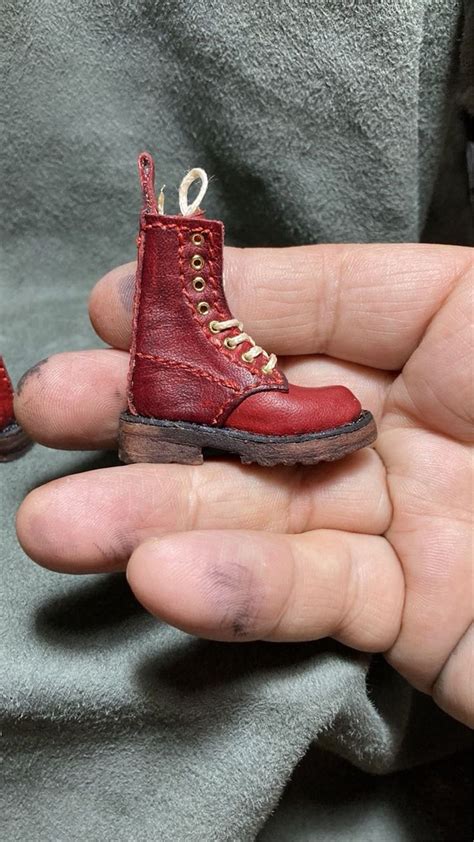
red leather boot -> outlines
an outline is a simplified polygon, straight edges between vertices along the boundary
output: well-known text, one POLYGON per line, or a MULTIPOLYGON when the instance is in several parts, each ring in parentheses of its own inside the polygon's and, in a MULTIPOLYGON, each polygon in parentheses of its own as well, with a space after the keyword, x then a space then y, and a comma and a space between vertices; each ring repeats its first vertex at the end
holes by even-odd
POLYGON ((120 418, 119 455, 124 462, 171 462, 201 464, 205 448, 238 454, 243 463, 275 464, 314 464, 322 460, 335 460, 374 441, 377 431, 371 413, 363 410, 355 396, 343 386, 307 388, 289 384, 275 357, 256 345, 229 311, 222 285, 223 223, 206 219, 198 207, 208 180, 203 170, 193 170, 184 178, 180 191, 181 216, 164 216, 162 202, 157 203, 154 188, 154 163, 149 153, 142 153, 137 161, 144 200, 140 223, 132 341, 128 389, 128 410, 120 418), (187 203, 187 188, 198 176, 202 182, 200 194, 190 207, 187 203))
POLYGON ((30 441, 22 429, 15 421, 13 407, 13 389, 2 357, 0 357, 0 462, 10 461, 19 457, 27 450, 30 445, 30 441))

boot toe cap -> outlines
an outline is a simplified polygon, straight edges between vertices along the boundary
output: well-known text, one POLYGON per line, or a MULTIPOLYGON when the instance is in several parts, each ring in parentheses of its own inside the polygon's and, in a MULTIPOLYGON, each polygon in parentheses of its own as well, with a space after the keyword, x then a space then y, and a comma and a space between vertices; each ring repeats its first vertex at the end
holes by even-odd
POLYGON ((301 435, 319 432, 339 427, 357 420, 361 412, 361 404, 349 389, 340 385, 326 387, 310 388, 297 386, 290 384, 288 392, 275 390, 257 392, 246 397, 231 413, 225 422, 225 426, 264 435, 301 435))

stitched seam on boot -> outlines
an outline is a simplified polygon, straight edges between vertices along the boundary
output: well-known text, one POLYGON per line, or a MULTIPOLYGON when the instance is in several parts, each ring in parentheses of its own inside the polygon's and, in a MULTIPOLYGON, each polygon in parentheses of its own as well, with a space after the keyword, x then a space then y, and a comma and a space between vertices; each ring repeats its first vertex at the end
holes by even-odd
MULTIPOLYGON (((214 293, 216 314, 220 317, 220 320, 224 321, 227 317, 227 313, 225 313, 220 309, 219 302, 219 286, 217 280, 217 272, 215 269, 215 265, 217 261, 216 254, 217 249, 215 245, 213 232, 209 231, 209 252, 208 261, 210 269, 209 274, 209 280, 214 293)), ((222 348, 221 344, 213 338, 217 347, 222 348)), ((229 359, 233 359, 231 355, 226 353, 226 355, 229 359)))
MULTIPOLYGON (((135 374, 135 361, 139 353, 135 349, 135 343, 140 311, 142 287, 142 279, 144 252, 147 244, 143 241, 143 252, 141 256, 141 270, 139 279, 138 277, 138 265, 137 265, 136 288, 136 300, 134 303, 133 328, 133 337, 131 351, 130 369, 129 392, 128 400, 130 408, 133 413, 138 414, 134 400, 135 374)), ((179 238, 181 228, 176 224, 155 222, 157 223, 146 223, 140 226, 139 237, 142 231, 156 228, 160 228, 164 230, 173 229, 177 230, 179 238)), ((207 233, 210 233, 210 229, 201 229, 207 233)))
MULTIPOLYGON (((155 223, 145 223, 141 229, 160 228, 164 230, 173 229, 178 232, 178 258, 179 276, 185 299, 193 318, 198 325, 200 330, 203 331, 203 327, 195 312, 194 304, 186 288, 186 279, 184 273, 184 261, 183 257, 184 245, 184 239, 183 226, 172 223, 157 222, 155 223)), ((215 262, 214 258, 216 249, 213 232, 211 228, 199 228, 199 232, 208 234, 213 258, 207 262, 211 263, 210 274, 211 284, 215 293, 217 306, 218 293, 217 274, 214 268, 215 262)), ((234 400, 236 395, 245 393, 249 387, 244 387, 239 390, 233 385, 221 380, 220 384, 233 390, 235 394, 231 400, 226 400, 211 423, 215 424, 224 413, 227 407, 234 400)), ((218 340, 205 334, 207 339, 231 362, 239 365, 234 355, 227 352, 218 340)), ((130 406, 133 412, 137 413, 133 398, 134 387, 135 363, 133 359, 130 386, 130 406)), ((277 370, 266 383, 282 383, 283 379, 277 370)), ((137 324, 140 310, 142 284, 141 277, 136 308, 137 324)), ((261 382, 261 373, 252 366, 250 369, 261 382)), ((212 380, 212 375, 205 375, 201 369, 196 375, 212 380)), ((134 357, 140 356, 146 358, 143 354, 135 351, 134 357)), ((220 315, 224 315, 216 305, 215 310, 220 315)), ((190 226, 184 226, 188 231, 193 228, 190 226)), ((136 324, 134 324, 134 335, 136 335, 136 324)), ((218 379, 213 381, 219 383, 218 379)))
MULTIPOLYGON (((211 255, 208 259, 210 266, 210 279, 216 295, 216 300, 218 300, 219 294, 219 285, 217 279, 217 272, 212 268, 217 261, 213 259, 217 250, 214 244, 214 236, 212 231, 209 232, 210 249, 211 255)), ((250 370, 258 380, 260 385, 264 385, 262 382, 262 373, 261 368, 256 362, 252 365, 245 364, 245 368, 250 370)), ((240 368, 244 368, 238 359, 234 355, 227 353, 225 349, 219 341, 215 339, 215 343, 222 353, 235 364, 239 365, 240 368)), ((227 314, 223 313, 216 305, 216 311, 223 321, 227 318, 227 314)), ((274 375, 276 382, 283 382, 276 371, 274 375)))
MULTIPOLYGON (((216 424, 225 412, 229 406, 231 406, 235 401, 235 396, 233 396, 229 399, 227 399, 220 409, 217 414, 211 422, 211 425, 216 424)), ((241 393, 243 394, 243 389, 241 393)))
MULTIPOLYGON (((197 315, 194 303, 187 289, 185 273, 184 272, 184 259, 183 255, 184 249, 184 235, 178 226, 169 226, 178 228, 178 238, 179 244, 178 248, 179 266, 179 275, 182 288, 186 302, 190 310, 192 317, 207 340, 211 342, 218 351, 223 354, 228 360, 234 364, 238 363, 234 355, 228 353, 219 341, 213 337, 208 335, 204 328, 203 324, 197 315)), ((214 308, 219 315, 223 315, 215 306, 214 308)))
MULTIPOLYGON (((184 270, 182 270, 182 251, 184 247, 183 240, 183 226, 172 223, 164 223, 157 221, 158 222, 145 224, 144 228, 176 229, 178 233, 179 247, 180 278, 185 295, 191 307, 191 311, 194 318, 202 331, 202 325, 195 312, 194 305, 188 295, 185 283, 184 270)), ((225 349, 219 342, 212 337, 207 337, 232 363, 237 364, 240 368, 244 368, 235 357, 227 353, 225 349)), ((272 382, 282 384, 284 379, 278 370, 275 370, 266 381, 267 383, 272 382)), ((249 366, 248 369, 261 381, 260 385, 265 385, 261 380, 261 370, 256 366, 249 366)), ((213 242, 213 233, 211 229, 202 227, 198 229, 200 233, 204 233, 209 234, 209 239, 213 242)), ((223 315, 216 305, 215 309, 219 315, 223 315)), ((217 283, 212 282, 213 287, 217 292, 217 283)), ((188 230, 193 230, 191 226, 184 226, 188 230)), ((210 247, 214 250, 212 243, 210 247)))
MULTIPOLYGON (((258 385, 265 385, 272 380, 263 381, 261 369, 255 365, 243 365, 235 355, 227 352, 224 346, 216 339, 208 335, 204 330, 203 325, 196 314, 194 303, 187 290, 186 279, 184 272, 184 260, 183 256, 184 246, 184 235, 178 226, 170 226, 168 227, 177 227, 179 244, 178 250, 179 258, 180 279, 183 291, 194 319, 205 336, 230 362, 242 369, 250 371, 258 380, 258 385)), ((215 262, 213 258, 215 253, 215 248, 213 240, 213 235, 210 229, 200 229, 200 233, 209 233, 210 249, 213 254, 210 260, 208 255, 208 262, 212 267, 215 262)), ((209 279, 218 299, 219 287, 217 281, 217 274, 211 267, 209 279)), ((281 383, 282 379, 277 371, 273 376, 274 378, 273 382, 281 383)), ((217 314, 222 317, 227 314, 222 313, 218 306, 213 307, 217 314)))
MULTIPOLYGON (((155 223, 145 223, 143 226, 144 229, 161 228, 166 230, 169 229, 175 229, 181 233, 184 227, 175 223, 167 223, 157 222, 155 223)), ((211 229, 207 228, 197 229, 201 233, 211 233, 211 229)), ((188 230, 196 230, 191 226, 184 226, 188 230)))
POLYGON ((141 352, 137 352, 136 356, 142 359, 147 359, 158 363, 164 366, 180 368, 196 375, 200 378, 203 377, 235 392, 239 394, 242 390, 239 386, 195 367, 187 363, 178 361, 168 358, 163 358, 152 354, 148 354, 141 352))
MULTIPOLYGON (((179 226, 172 226, 178 228, 178 237, 179 245, 178 249, 179 263, 179 275, 182 288, 186 302, 190 310, 192 317, 207 340, 211 342, 219 351, 223 351, 225 355, 231 362, 235 362, 234 358, 223 349, 221 343, 213 337, 207 335, 203 328, 203 324, 197 315, 194 303, 187 289, 185 273, 184 272, 184 259, 183 255, 184 249, 184 235, 179 226)), ((200 233, 208 233, 211 235, 210 229, 202 229, 200 233)), ((215 287, 214 281, 211 281, 212 286, 215 287)), ((215 306, 214 309, 222 316, 215 306)))
POLYGON ((1 372, 1 379, 0 377, 1 382, 5 385, 10 396, 12 393, 12 389, 9 378, 8 377, 5 373, 1 372))

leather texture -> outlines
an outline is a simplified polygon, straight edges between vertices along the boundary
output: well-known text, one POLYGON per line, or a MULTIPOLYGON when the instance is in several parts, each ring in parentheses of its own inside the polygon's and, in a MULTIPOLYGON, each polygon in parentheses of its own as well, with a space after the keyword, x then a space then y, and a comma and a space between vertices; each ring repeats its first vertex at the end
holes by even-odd
POLYGON ((318 388, 289 387, 285 375, 276 367, 269 375, 262 372, 265 360, 262 355, 249 364, 242 360, 242 354, 252 346, 246 342, 233 349, 225 347, 224 338, 239 334, 237 327, 219 334, 212 333, 209 325, 212 320, 225 321, 233 318, 226 301, 222 283, 224 226, 220 221, 206 219, 200 210, 192 217, 159 215, 154 188, 154 163, 149 153, 142 153, 137 161, 143 198, 138 245, 138 259, 135 289, 133 330, 128 387, 128 407, 132 414, 160 419, 224 426, 270 435, 295 435, 321 431, 345 424, 357 418, 362 407, 350 391, 341 386, 318 388), (205 287, 201 290, 195 288, 196 277, 205 287))
MULTIPOLYGON (((231 351, 223 345, 224 336, 211 333, 209 323, 213 320, 225 321, 232 318, 225 298, 222 282, 223 223, 205 219, 202 214, 191 217, 158 215, 147 210, 157 206, 151 183, 153 164, 151 157, 145 153, 139 157, 139 171, 144 199, 138 242, 138 261, 135 293, 133 334, 129 377, 128 400, 130 413, 156 418, 210 424, 221 424, 242 398, 259 390, 288 390, 286 378, 277 368, 269 374, 262 373, 263 357, 251 364, 245 363, 240 356, 251 347, 246 343, 231 351), (196 278, 202 278, 206 287, 198 292, 192 284, 196 278), (208 304, 209 311, 201 315, 198 309, 199 304, 208 304), (196 257, 203 262, 201 267, 193 269, 192 260, 196 257), (194 243, 192 237, 196 236, 203 242, 194 243)), ((228 336, 240 332, 236 329, 224 335, 228 336)))
POLYGON ((4 429, 14 420, 13 401, 13 391, 10 379, 8 375, 4 361, 2 357, 0 357, 0 431, 4 429))
POLYGON ((289 393, 263 392, 246 397, 232 412, 226 420, 226 427, 268 435, 291 435, 318 432, 347 424, 357 419, 361 411, 361 404, 348 388, 341 386, 310 388, 289 384, 289 393))

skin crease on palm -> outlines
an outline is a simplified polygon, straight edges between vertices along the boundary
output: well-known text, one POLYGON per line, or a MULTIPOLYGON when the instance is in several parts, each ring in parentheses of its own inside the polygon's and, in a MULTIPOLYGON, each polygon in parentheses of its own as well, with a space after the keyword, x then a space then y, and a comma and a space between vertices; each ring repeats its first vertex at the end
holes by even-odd
MULTIPOLYGON (((207 461, 203 466, 135 465, 110 468, 58 479, 31 492, 20 507, 16 524, 21 545, 34 560, 51 569, 74 573, 125 570, 134 593, 149 612, 195 635, 226 641, 299 641, 330 636, 361 651, 379 652, 417 688, 431 695, 444 710, 467 724, 474 724, 473 683, 473 618, 470 517, 472 497, 472 370, 469 346, 474 257, 468 248, 427 245, 319 245, 281 249, 225 250, 226 292, 231 308, 260 345, 277 353, 290 380, 303 385, 339 383, 349 386, 378 420, 379 435, 374 447, 354 454, 341 462, 302 468, 243 467, 236 461, 207 461)), ((86 449, 115 447, 119 412, 124 408, 131 323, 134 263, 111 271, 93 288, 89 310, 94 328, 110 349, 57 354, 25 376, 15 403, 18 419, 35 440, 52 447, 86 449)))

